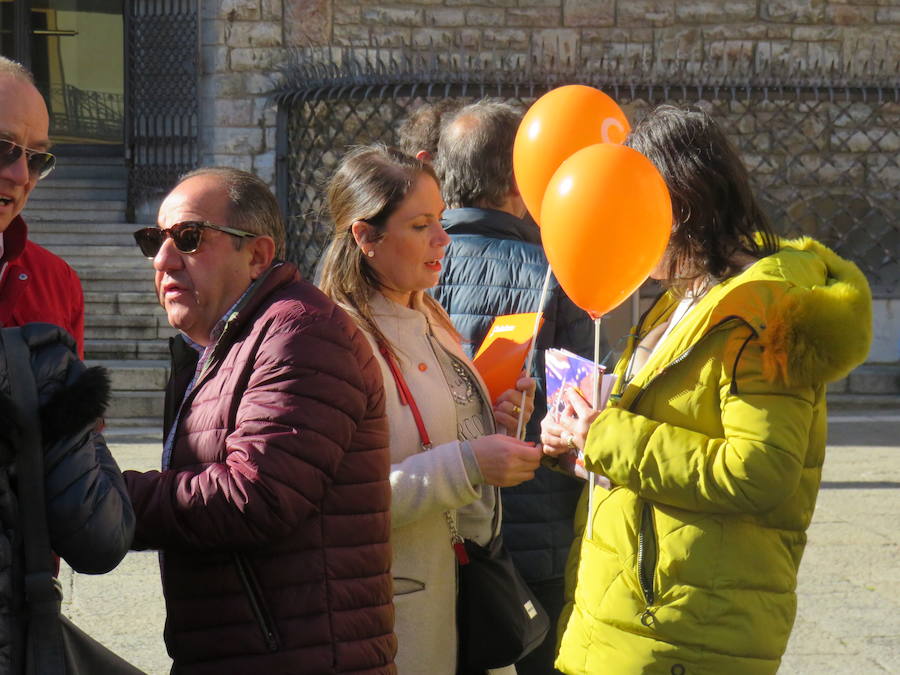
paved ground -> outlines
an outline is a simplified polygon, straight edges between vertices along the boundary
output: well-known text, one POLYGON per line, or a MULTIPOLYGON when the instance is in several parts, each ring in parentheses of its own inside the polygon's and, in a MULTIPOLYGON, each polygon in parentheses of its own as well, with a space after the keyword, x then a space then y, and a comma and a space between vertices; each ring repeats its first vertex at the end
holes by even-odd
MULTIPOLYGON (((900 411, 877 411, 870 414, 858 412, 832 416, 829 447, 821 491, 799 577, 799 606, 796 624, 780 673, 803 675, 900 673, 900 507, 900 411)), ((67 614, 84 629, 152 675, 167 674, 170 664, 161 639, 164 614, 155 553, 131 553, 115 571, 100 578, 63 572, 67 614)), ((149 469, 158 466, 159 443, 115 442, 112 449, 122 468, 149 469)))
POLYGON ((882 413, 870 415, 831 416, 829 448, 815 515, 808 536, 809 542, 800 568, 798 588, 799 606, 794 631, 780 672, 809 675, 838 672, 842 675, 900 673, 900 490, 900 414, 882 413))

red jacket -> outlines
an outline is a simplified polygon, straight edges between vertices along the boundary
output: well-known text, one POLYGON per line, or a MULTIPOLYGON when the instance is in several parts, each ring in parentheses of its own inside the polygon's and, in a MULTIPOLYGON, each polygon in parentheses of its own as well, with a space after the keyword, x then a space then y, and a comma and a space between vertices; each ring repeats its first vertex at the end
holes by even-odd
POLYGON ((84 301, 81 283, 75 271, 60 257, 27 239, 27 227, 20 215, 14 219, 3 234, 3 254, 0 258, 0 326, 20 326, 33 322, 46 322, 60 326, 73 336, 77 344, 79 357, 84 358, 84 301))
MULTIPOLYGON (((395 673, 389 515, 390 502, 388 433, 380 371, 366 340, 348 316, 286 263, 273 268, 241 304, 227 325, 178 418, 169 471, 125 474, 137 516, 136 548, 162 548, 162 577, 167 608, 166 643, 177 673, 203 674, 250 673, 355 673, 384 674, 395 673)), ((173 365, 167 392, 167 434, 195 368, 198 354, 179 337, 172 339, 173 365)))

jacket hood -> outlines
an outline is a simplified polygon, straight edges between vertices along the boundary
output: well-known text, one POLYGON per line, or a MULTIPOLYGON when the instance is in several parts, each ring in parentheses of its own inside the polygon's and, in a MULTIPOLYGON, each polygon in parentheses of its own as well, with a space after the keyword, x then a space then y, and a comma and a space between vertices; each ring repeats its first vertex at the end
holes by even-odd
POLYGON ((69 435, 79 433, 85 426, 94 425, 101 420, 109 404, 111 392, 111 385, 109 375, 103 367, 95 366, 85 370, 75 381, 60 389, 41 407, 40 414, 44 443, 51 444, 69 435))
POLYGON ((771 380, 780 380, 791 385, 806 385, 816 382, 829 382, 841 379, 867 358, 872 338, 872 298, 867 280, 857 265, 840 257, 829 248, 808 237, 782 242, 782 251, 770 257, 783 268, 787 279, 795 282, 767 309, 765 330, 760 333, 764 351, 764 375, 771 380))
MULTIPOLYGON (((46 447, 66 437, 84 433, 86 428, 94 426, 103 416, 110 401, 111 387, 108 372, 101 366, 86 368, 76 355, 76 346, 71 336, 58 326, 47 323, 34 322, 21 327, 21 335, 31 353, 31 366, 37 388, 39 410, 25 413, 37 412, 39 418, 43 442, 46 447)), ((5 392, 0 391, 0 408, 4 413, 0 418, 0 428, 9 426, 13 408, 5 392)), ((0 389, 9 387, 10 374, 5 363, 5 359, 0 359, 0 389)))
POLYGON ((855 264, 842 258, 827 247, 811 238, 804 237, 792 240, 781 240, 779 251, 758 261, 741 273, 713 287, 687 320, 702 332, 729 318, 738 317, 747 322, 756 332, 763 347, 763 375, 770 381, 778 381, 790 386, 802 386, 839 380, 864 361, 869 351, 872 335, 871 293, 865 277, 855 264))

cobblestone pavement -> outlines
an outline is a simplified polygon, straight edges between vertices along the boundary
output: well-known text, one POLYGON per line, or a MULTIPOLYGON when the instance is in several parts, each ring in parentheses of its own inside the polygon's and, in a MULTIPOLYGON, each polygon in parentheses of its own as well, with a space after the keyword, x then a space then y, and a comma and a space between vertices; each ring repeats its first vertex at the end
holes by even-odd
MULTIPOLYGON (((900 673, 900 501, 900 415, 895 411, 837 413, 831 417, 829 447, 817 506, 799 576, 797 620, 780 673, 802 675, 900 673)), ((161 640, 164 612, 155 553, 133 552, 112 573, 98 577, 76 574, 64 566, 61 576, 66 595, 65 612, 84 629, 151 675, 167 674, 171 664, 161 640)), ((159 443, 113 441, 112 450, 122 468, 145 470, 158 467, 159 443)))

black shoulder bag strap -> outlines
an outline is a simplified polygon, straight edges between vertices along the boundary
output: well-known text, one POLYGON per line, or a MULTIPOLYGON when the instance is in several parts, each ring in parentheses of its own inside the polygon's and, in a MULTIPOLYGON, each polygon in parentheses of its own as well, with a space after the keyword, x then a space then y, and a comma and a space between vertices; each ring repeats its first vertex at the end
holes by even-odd
POLYGON ((20 422, 20 443, 16 454, 17 494, 25 557, 26 626, 26 675, 53 675, 66 672, 60 617, 62 593, 51 569, 52 555, 49 540, 44 490, 43 454, 38 413, 38 392, 31 365, 31 352, 21 334, 21 328, 2 328, 2 340, 4 346, 12 398, 17 407, 18 418, 20 422))

